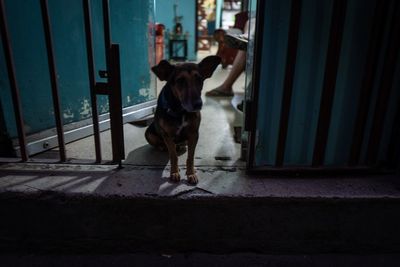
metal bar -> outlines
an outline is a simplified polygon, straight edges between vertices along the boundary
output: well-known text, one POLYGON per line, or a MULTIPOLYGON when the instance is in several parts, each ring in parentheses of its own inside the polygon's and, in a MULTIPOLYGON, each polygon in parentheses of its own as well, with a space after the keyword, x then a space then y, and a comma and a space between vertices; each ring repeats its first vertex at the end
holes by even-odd
POLYGON ((109 0, 103 0, 102 4, 103 12, 103 18, 104 36, 105 50, 106 58, 106 62, 107 70, 110 71, 109 69, 110 63, 110 59, 111 39, 110 21, 109 4, 109 0))
POLYGON ((258 101, 259 91, 261 72, 261 63, 263 40, 264 26, 266 1, 257 1, 256 16, 256 22, 255 33, 259 33, 254 35, 254 62, 251 95, 252 108, 250 113, 245 114, 247 123, 251 129, 249 131, 249 143, 247 152, 247 169, 250 170, 255 167, 256 140, 257 136, 257 132, 256 128, 258 108, 258 101))
POLYGON ((395 0, 395 6, 391 21, 389 43, 385 53, 383 69, 378 92, 372 123, 371 131, 367 149, 366 162, 369 165, 376 164, 379 150, 379 147, 383 130, 386 113, 391 90, 392 88, 397 59, 399 55, 400 47, 400 20, 396 12, 399 6, 399 2, 395 0))
POLYGON ((376 77, 376 70, 378 63, 380 49, 382 44, 385 22, 385 14, 387 14, 388 6, 386 1, 377 1, 375 11, 373 22, 373 28, 370 37, 363 78, 358 99, 358 108, 353 132, 352 143, 349 160, 349 166, 358 165, 360 156, 362 144, 364 139, 365 128, 368 116, 368 112, 371 100, 371 96, 376 77))
POLYGON ((323 88, 321 99, 320 109, 316 136, 313 154, 312 166, 318 166, 322 165, 324 160, 328 134, 331 118, 331 114, 335 90, 337 73, 338 69, 343 32, 346 10, 346 0, 335 0, 333 4, 333 8, 330 31, 325 70, 323 88))
POLYGON ((291 8, 290 23, 288 37, 288 41, 286 63, 285 77, 283 89, 283 93, 281 107, 280 125, 277 148, 276 154, 275 165, 279 167, 283 165, 285 151, 288 127, 289 117, 291 106, 291 102, 293 87, 293 83, 294 79, 296 62, 298 41, 300 20, 301 12, 301 8, 302 0, 293 0, 291 8))
POLYGON ((110 67, 109 69, 111 78, 110 83, 113 92, 109 95, 110 107, 110 118, 111 136, 112 142, 113 162, 118 163, 121 167, 121 161, 125 158, 124 143, 123 123, 122 110, 121 84, 120 71, 120 62, 119 45, 115 44, 112 44, 110 52, 110 67))
POLYGON ((102 0, 103 16, 104 39, 106 59, 107 77, 107 82, 109 86, 109 91, 108 98, 110 109, 110 120, 111 136, 112 146, 113 162, 121 163, 118 150, 119 149, 118 142, 118 128, 116 124, 118 118, 115 114, 115 110, 118 109, 118 106, 114 106, 115 104, 115 90, 118 90, 113 83, 115 71, 111 65, 111 37, 109 5, 109 0, 102 0))
POLYGON ((103 14, 104 36, 107 71, 109 74, 107 78, 108 80, 110 90, 109 94, 110 116, 110 121, 112 145, 113 161, 117 163, 121 166, 122 159, 125 158, 124 147, 123 122, 122 115, 122 103, 121 88, 120 65, 120 61, 119 46, 111 43, 111 32, 110 21, 109 0, 103 0, 103 14))
POLYGON ((64 162, 66 159, 65 146, 63 128, 63 124, 61 115, 59 95, 59 91, 57 77, 57 73, 53 48, 53 42, 51 32, 51 28, 50 19, 48 11, 48 4, 47 0, 41 0, 41 5, 42 15, 45 37, 48 59, 49 68, 50 74, 51 84, 53 103, 57 132, 59 148, 60 157, 60 161, 64 162))
POLYGON ((94 65, 95 65, 93 53, 93 46, 91 22, 91 15, 90 0, 83 0, 83 4, 85 25, 86 43, 87 53, 88 69, 90 89, 91 105, 92 113, 93 129, 95 149, 96 158, 96 162, 100 163, 102 159, 101 151, 101 147, 99 125, 99 120, 97 106, 96 88, 95 69, 94 65))
POLYGON ((25 133, 24 129, 24 125, 22 112, 19 90, 15 73, 15 68, 13 58, 11 45, 8 31, 8 27, 6 17, 4 1, 0 0, 0 24, 2 40, 9 81, 10 83, 11 92, 14 110, 15 119, 20 149, 21 153, 21 157, 23 161, 28 161, 27 145, 25 133))

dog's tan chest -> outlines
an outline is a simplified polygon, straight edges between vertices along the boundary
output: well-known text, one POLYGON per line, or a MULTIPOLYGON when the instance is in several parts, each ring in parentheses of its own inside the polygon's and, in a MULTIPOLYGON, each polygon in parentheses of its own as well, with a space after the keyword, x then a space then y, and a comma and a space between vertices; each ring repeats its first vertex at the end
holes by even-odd
POLYGON ((180 135, 181 132, 183 128, 186 128, 184 127, 188 126, 188 121, 186 120, 186 116, 184 115, 183 114, 181 123, 178 127, 176 133, 176 135, 180 135))

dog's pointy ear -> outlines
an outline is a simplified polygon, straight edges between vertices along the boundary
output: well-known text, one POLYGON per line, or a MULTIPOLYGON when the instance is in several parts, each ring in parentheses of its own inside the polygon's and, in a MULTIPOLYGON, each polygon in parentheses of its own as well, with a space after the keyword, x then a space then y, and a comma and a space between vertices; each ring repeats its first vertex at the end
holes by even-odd
POLYGON ((155 74, 161 81, 167 81, 174 70, 174 66, 169 63, 168 61, 164 60, 163 60, 157 65, 152 67, 151 69, 155 74))
POLYGON ((198 64, 200 72, 203 78, 206 79, 211 77, 216 68, 221 62, 221 58, 218 56, 209 56, 205 58, 198 64))

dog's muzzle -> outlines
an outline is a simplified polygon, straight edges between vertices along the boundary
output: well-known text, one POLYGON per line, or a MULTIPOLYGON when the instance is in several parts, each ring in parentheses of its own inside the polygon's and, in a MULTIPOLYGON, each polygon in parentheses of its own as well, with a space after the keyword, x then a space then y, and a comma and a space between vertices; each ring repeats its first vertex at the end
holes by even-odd
POLYGON ((191 103, 186 103, 182 105, 184 109, 188 112, 196 112, 201 110, 203 104, 201 99, 199 100, 198 100, 193 103, 189 102, 191 103))

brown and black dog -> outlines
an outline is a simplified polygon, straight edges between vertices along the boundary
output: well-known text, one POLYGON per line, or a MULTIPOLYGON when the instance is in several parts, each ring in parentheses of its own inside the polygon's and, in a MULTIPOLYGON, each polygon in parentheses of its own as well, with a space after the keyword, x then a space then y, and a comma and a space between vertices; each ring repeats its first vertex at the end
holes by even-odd
POLYGON ((220 63, 221 59, 217 56, 208 56, 202 60, 199 64, 187 63, 172 65, 167 61, 163 60, 156 66, 152 67, 152 70, 161 81, 168 81, 159 94, 154 120, 150 126, 146 130, 145 136, 150 145, 160 148, 167 148, 171 164, 170 179, 176 182, 180 180, 179 167, 178 169, 177 145, 184 144, 188 145, 187 168, 186 173, 189 183, 194 184, 198 182, 194 167, 194 154, 198 139, 199 131, 198 133, 201 117, 200 110, 202 106, 201 92, 203 87, 204 80, 212 76, 213 72, 220 63))

